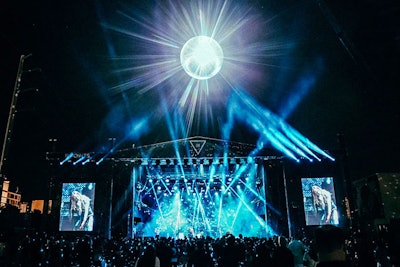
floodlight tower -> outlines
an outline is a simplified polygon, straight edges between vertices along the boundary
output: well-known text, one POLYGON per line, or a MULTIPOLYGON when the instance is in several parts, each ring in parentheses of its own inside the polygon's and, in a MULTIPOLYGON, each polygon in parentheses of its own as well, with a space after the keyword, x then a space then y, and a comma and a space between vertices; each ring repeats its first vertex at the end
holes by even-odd
POLYGON ((17 74, 15 82, 14 87, 11 103, 9 113, 6 129, 3 143, 1 156, 0 163, 0 177, 5 177, 4 173, 3 172, 4 163, 6 162, 7 158, 8 151, 9 145, 11 141, 11 136, 13 128, 15 118, 16 108, 18 98, 20 91, 19 87, 21 83, 23 71, 23 67, 25 59, 29 58, 32 54, 30 54, 26 56, 21 54, 20 58, 17 74))

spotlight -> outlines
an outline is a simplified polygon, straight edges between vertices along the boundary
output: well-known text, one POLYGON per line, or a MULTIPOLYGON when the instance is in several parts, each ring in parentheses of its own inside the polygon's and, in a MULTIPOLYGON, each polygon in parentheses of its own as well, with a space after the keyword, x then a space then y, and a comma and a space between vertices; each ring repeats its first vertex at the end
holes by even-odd
POLYGON ((72 153, 72 152, 68 154, 64 160, 60 162, 60 165, 62 165, 73 157, 74 153, 72 153))

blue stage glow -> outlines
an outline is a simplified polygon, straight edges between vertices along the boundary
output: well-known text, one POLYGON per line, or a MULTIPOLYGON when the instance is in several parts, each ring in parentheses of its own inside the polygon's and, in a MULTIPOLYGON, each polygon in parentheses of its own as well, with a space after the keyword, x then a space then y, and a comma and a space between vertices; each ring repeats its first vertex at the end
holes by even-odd
POLYGON ((317 72, 314 68, 311 74, 304 74, 297 83, 298 84, 295 84, 291 94, 287 99, 285 105, 284 103, 281 109, 280 108, 279 114, 283 119, 287 119, 290 115, 301 102, 303 99, 309 92, 317 80, 317 72))
POLYGON ((132 140, 136 140, 138 139, 149 130, 148 127, 149 123, 148 122, 149 118, 147 117, 143 117, 143 118, 132 120, 128 125, 126 129, 126 139, 132 140))

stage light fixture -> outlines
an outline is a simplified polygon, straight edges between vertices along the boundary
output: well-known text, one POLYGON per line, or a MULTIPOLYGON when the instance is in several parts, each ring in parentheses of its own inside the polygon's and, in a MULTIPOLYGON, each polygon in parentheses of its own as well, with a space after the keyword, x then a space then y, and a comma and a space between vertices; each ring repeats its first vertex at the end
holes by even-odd
POLYGON ((68 154, 64 160, 60 162, 60 165, 62 165, 73 157, 74 153, 72 153, 72 152, 68 154))

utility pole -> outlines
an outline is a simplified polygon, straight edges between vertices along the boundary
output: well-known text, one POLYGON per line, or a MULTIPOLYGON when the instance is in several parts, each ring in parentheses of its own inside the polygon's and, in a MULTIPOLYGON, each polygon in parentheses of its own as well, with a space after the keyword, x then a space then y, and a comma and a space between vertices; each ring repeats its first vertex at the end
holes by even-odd
POLYGON ((1 156, 0 163, 0 177, 5 177, 4 171, 3 169, 5 161, 6 163, 7 158, 8 150, 11 139, 12 132, 15 118, 16 108, 19 92, 20 94, 20 90, 19 88, 21 83, 23 71, 23 67, 25 59, 29 58, 32 54, 30 54, 26 56, 25 55, 21 55, 20 59, 16 78, 12 97, 7 124, 3 143, 1 156))

